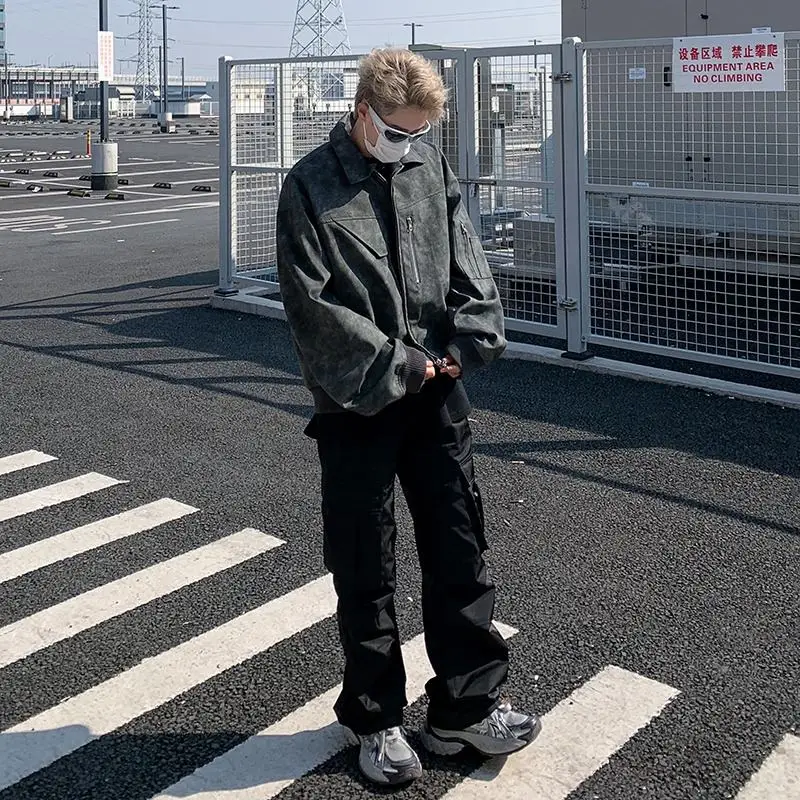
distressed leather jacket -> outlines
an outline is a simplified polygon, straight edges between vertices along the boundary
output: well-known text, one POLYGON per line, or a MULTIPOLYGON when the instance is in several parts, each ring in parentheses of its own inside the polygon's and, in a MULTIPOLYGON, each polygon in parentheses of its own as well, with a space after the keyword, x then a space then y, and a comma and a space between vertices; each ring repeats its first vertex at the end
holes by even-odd
POLYGON ((364 157, 350 138, 344 119, 332 130, 329 141, 299 161, 287 174, 281 191, 277 219, 277 265, 283 302, 304 381, 313 395, 317 413, 353 411, 370 417, 409 393, 420 392, 428 360, 438 361, 450 353, 466 375, 500 357, 506 346, 503 313, 498 292, 476 233, 462 203, 459 184, 439 149, 419 141, 397 165, 382 165, 364 157))

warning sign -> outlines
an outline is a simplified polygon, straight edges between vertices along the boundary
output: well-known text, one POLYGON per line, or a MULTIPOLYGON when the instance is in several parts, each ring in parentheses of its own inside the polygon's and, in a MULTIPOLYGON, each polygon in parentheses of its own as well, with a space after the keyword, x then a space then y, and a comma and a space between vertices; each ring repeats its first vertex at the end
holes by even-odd
POLYGON ((729 36, 693 37, 675 39, 673 49, 673 79, 674 91, 679 93, 696 92, 750 92, 785 91, 786 80, 784 35, 780 33, 761 33, 729 36))
POLYGON ((114 36, 113 32, 98 31, 98 80, 112 82, 114 79, 114 36))

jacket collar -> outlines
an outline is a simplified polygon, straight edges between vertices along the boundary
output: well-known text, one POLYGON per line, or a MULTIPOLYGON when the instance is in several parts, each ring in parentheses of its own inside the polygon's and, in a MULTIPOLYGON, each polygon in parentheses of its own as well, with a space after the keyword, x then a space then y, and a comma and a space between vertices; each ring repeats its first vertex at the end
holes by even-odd
MULTIPOLYGON (((350 137, 351 124, 351 117, 349 113, 333 129, 330 134, 331 145, 342 167, 349 182, 353 184, 362 182, 371 176, 378 164, 374 161, 364 157, 350 137)), ((424 160, 417 151, 418 144, 412 144, 411 151, 398 162, 403 165, 401 169, 411 166, 423 164, 424 160)))

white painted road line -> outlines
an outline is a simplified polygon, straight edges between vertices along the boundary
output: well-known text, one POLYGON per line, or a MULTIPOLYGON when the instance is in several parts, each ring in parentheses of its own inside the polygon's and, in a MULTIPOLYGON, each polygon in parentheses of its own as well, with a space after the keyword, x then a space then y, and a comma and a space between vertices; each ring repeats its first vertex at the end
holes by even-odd
POLYGON ((45 224, 46 223, 52 225, 57 222, 64 221, 66 217, 53 215, 34 214, 27 217, 17 217, 12 220, 4 219, 0 218, 0 231, 7 230, 12 230, 21 226, 29 226, 45 224))
POLYGON ((680 693, 671 687, 617 667, 609 666, 585 683, 543 717, 541 734, 533 744, 506 759, 491 759, 445 795, 443 800, 486 800, 493 798, 512 800, 563 800, 609 760, 612 755, 662 711, 680 693))
POLYGON ((52 461, 57 458, 35 450, 29 450, 27 451, 0 458, 0 475, 4 475, 52 461))
POLYGON ((10 624, 0 629, 0 669, 28 657, 36 652, 146 604, 249 560, 283 544, 281 540, 254 529, 245 529, 239 532, 151 566, 69 599, 10 624))
MULTIPOLYGON (((123 174, 119 174, 120 178, 140 177, 142 176, 157 175, 161 176, 186 173, 191 172, 204 172, 215 171, 215 167, 187 167, 171 169, 136 172, 123 174)), ((171 182, 167 178, 165 182, 171 182)))
MULTIPOLYGON (((64 172, 68 170, 76 170, 88 173, 92 172, 90 162, 74 163, 60 161, 58 162, 18 162, 31 169, 32 175, 39 172, 52 171, 64 172)), ((118 163, 118 169, 126 167, 140 167, 145 164, 133 157, 127 161, 118 163)), ((145 159, 146 166, 157 165, 165 165, 178 163, 176 159, 166 160, 151 160, 145 159)), ((29 181, 32 176, 18 176, 15 171, 0 169, 0 174, 9 174, 9 177, 23 177, 29 181)), ((0 162, 1 166, 14 166, 17 162, 0 162)))
POLYGON ((800 800, 800 737, 788 733, 778 744, 759 769, 745 785, 736 797, 736 800, 800 800))
MULTIPOLYGON (((0 193, 0 200, 7 200, 34 197, 46 197, 54 191, 59 192, 79 188, 90 188, 87 183, 75 182, 74 178, 67 176, 60 178, 40 178, 32 174, 19 182, 20 187, 26 184, 34 183, 49 187, 51 191, 34 193, 28 191, 12 194, 6 194, 0 193), (73 183, 67 183, 70 179, 73 183)), ((199 178, 194 181, 173 182, 169 179, 169 175, 193 172, 217 172, 217 167, 198 167, 158 170, 141 172, 121 173, 119 178, 129 178, 154 175, 161 176, 162 180, 178 185, 183 185, 201 180, 218 180, 218 178, 199 178)), ((132 194, 141 194, 142 192, 123 185, 119 187, 119 191, 126 191, 132 194)), ((153 191, 147 194, 154 195, 153 191)))
POLYGON ((15 225, 5 224, 0 225, 0 229, 7 230, 18 233, 51 233, 56 230, 63 231, 76 226, 106 226, 110 224, 112 220, 100 218, 74 217, 58 217, 56 218, 21 222, 15 225))
POLYGON ((151 529, 199 511, 195 508, 168 498, 164 498, 64 532, 11 551, 0 554, 0 584, 111 543, 151 529))
POLYGON ((167 140, 148 135, 149 136, 134 139, 133 143, 152 144, 164 144, 181 145, 204 146, 214 145, 219 147, 219 141, 217 136, 212 137, 211 134, 199 134, 201 135, 188 136, 167 140))
POLYGON ((58 231, 69 232, 77 226, 99 228, 112 226, 113 218, 159 214, 166 214, 203 208, 218 207, 219 201, 197 202, 192 202, 188 196, 183 195, 184 203, 176 205, 172 203, 166 204, 161 208, 151 210, 113 214, 108 217, 97 217, 93 218, 84 216, 70 217, 51 215, 36 215, 9 220, 0 218, 0 232, 5 230, 17 233, 52 233, 58 231))
POLYGON ((330 574, 326 575, 167 651, 146 659, 126 671, 2 732, 0 739, 0 791, 163 704, 334 614, 336 609, 336 597, 330 574))
MULTIPOLYGON (((20 185, 34 183, 49 187, 51 192, 43 192, 33 193, 26 189, 25 193, 11 194, 0 194, 0 200, 7 200, 23 198, 32 196, 41 197, 56 192, 65 192, 70 189, 89 188, 87 183, 66 183, 64 178, 40 179, 30 177, 20 185)), ((121 174, 120 178, 153 175, 161 176, 162 180, 177 185, 182 185, 201 180, 212 180, 215 178, 199 178, 194 181, 184 181, 180 183, 169 180, 169 175, 194 171, 217 172, 216 168, 210 167, 197 167, 182 169, 166 170, 121 174)), ((135 193, 137 191, 123 185, 118 190, 135 193)))
POLYGON ((209 202, 194 203, 177 206, 171 206, 167 208, 132 212, 127 212, 114 215, 114 217, 124 217, 170 213, 181 211, 217 207, 219 206, 219 201, 209 202))
POLYGON ((218 182, 220 179, 217 177, 212 177, 210 178, 197 178, 192 180, 186 181, 173 181, 171 182, 173 186, 187 185, 192 184, 207 183, 218 182))
MULTIPOLYGON (((47 212, 103 207, 111 207, 112 201, 104 200, 101 202, 83 202, 76 199, 76 202, 71 204, 35 209, 28 208, 22 209, 4 210, 0 216, 0 225, 7 224, 12 221, 8 218, 14 214, 49 213, 47 212)), ((126 206, 138 203, 143 203, 165 201, 169 202, 178 201, 186 201, 187 195, 165 195, 167 194, 135 200, 125 201, 126 206)), ((219 194, 217 191, 203 195, 207 198, 219 194)), ((34 197, 42 197, 47 195, 34 195, 34 197)))
POLYGON ((85 169, 91 166, 91 162, 90 158, 86 158, 74 159, 70 158, 68 159, 52 159, 54 160, 39 159, 32 161, 25 161, 21 160, 0 162, 1 166, 13 166, 25 168, 59 169, 68 167, 73 168, 81 168, 85 169))
MULTIPOLYGON (((164 197, 163 191, 154 190, 152 187, 144 189, 134 189, 128 186, 120 186, 116 191, 122 192, 125 196, 126 200, 131 196, 141 197, 160 198, 164 197)), ((95 196, 102 196, 102 192, 97 192, 95 196)))
MULTIPOLYGON (((152 799, 187 798, 194 800, 265 800, 274 796, 348 745, 344 731, 336 720, 332 707, 341 689, 341 684, 324 693, 173 785, 152 799)), ((402 650, 407 673, 407 696, 410 703, 423 695, 425 683, 433 674, 426 652, 423 634, 404 644, 402 650)), ((502 635, 507 639, 518 632, 514 629, 496 622, 502 635)))
MULTIPOLYGON (((0 177, 16 181, 20 181, 23 185, 29 183, 37 183, 45 185, 57 185, 65 180, 77 180, 77 176, 67 175, 62 175, 58 178, 47 178, 41 177, 45 171, 57 171, 61 173, 74 170, 84 174, 91 174, 91 165, 85 162, 77 165, 63 165, 60 161, 57 167, 50 163, 44 164, 40 169, 32 170, 30 175, 21 175, 12 170, 0 170, 0 177)), ((161 160, 157 161, 118 164, 118 169, 143 167, 141 166, 167 165, 179 163, 175 160, 161 160)), ((0 193, 0 199, 7 199, 12 196, 0 193)), ((83 182, 80 186, 87 187, 88 183, 83 182)), ((14 162, 6 162, 11 166, 14 162)), ((123 173, 119 177, 126 177, 123 173)))
POLYGON ((169 218, 171 219, 154 220, 115 226, 108 225, 78 230, 63 231, 52 233, 53 236, 70 235, 74 235, 88 233, 92 233, 138 227, 176 222, 182 221, 179 218, 169 218))
POLYGON ((94 472, 70 479, 5 499, 0 500, 0 522, 16 518, 41 509, 59 504, 117 485, 128 482, 108 477, 98 473, 94 472))
MULTIPOLYGON (((66 196, 67 189, 84 188, 77 186, 57 187, 56 192, 34 193, 27 191, 23 194, 8 195, 4 199, 29 199, 38 198, 37 202, 43 202, 47 200, 51 200, 54 193, 66 196)), ((137 196, 158 199, 173 199, 168 195, 164 194, 164 190, 156 191, 152 189, 132 189, 127 186, 122 186, 118 189, 127 196, 137 196)), ((91 196, 86 198, 76 199, 74 205, 70 208, 77 208, 86 207, 92 205, 86 200, 92 200, 91 196)), ((103 190, 94 193, 96 197, 103 197, 104 199, 103 205, 110 205, 110 200, 105 200, 103 190)), ((19 210, 2 210, 2 214, 20 213, 19 210)), ((183 183, 201 182, 208 179, 199 178, 192 181, 188 181, 183 183)), ((28 207, 28 211, 34 210, 28 207)))

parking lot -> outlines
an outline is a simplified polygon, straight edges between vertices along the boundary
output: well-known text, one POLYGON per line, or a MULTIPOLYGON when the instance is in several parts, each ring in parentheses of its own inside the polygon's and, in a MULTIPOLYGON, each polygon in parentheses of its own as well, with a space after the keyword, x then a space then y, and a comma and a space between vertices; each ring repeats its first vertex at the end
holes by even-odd
MULTIPOLYGON (((113 199, 107 199, 107 192, 90 191, 91 161, 86 155, 85 135, 90 125, 0 125, 0 230, 25 238, 25 248, 51 238, 54 248, 96 237, 140 240, 152 235, 176 237, 199 235, 209 227, 215 229, 218 200, 218 129, 216 123, 184 123, 175 134, 161 134, 150 121, 112 125, 110 133, 119 150, 119 188, 113 199)), ((6 238, 5 247, 13 250, 17 243, 14 236, 6 238)))

